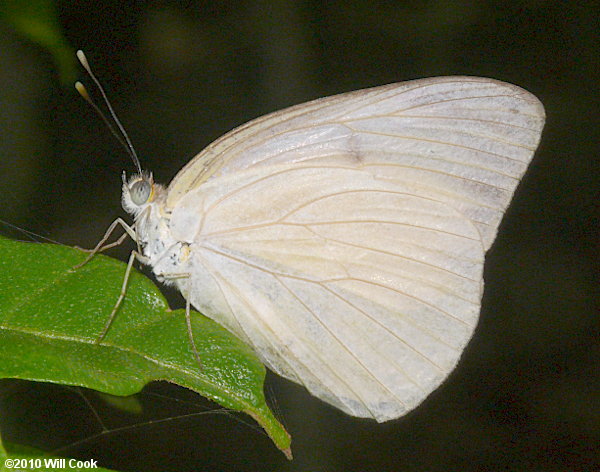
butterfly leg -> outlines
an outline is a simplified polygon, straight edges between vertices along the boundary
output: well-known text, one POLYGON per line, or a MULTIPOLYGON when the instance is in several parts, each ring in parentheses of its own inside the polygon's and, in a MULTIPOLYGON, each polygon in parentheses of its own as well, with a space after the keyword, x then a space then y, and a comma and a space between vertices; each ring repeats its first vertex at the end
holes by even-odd
POLYGON ((119 296, 109 316, 101 333, 94 343, 98 344, 102 342, 106 335, 126 294, 128 282, 133 264, 136 259, 140 260, 143 263, 148 264, 148 259, 144 256, 135 250, 131 252, 128 262, 119 296))
POLYGON ((200 358, 195 341, 193 335, 191 320, 191 304, 190 300, 191 280, 191 273, 179 273, 177 274, 161 274, 162 277, 166 279, 180 279, 185 278, 187 283, 186 292, 186 323, 190 345, 192 349, 195 359, 199 366, 201 371, 203 371, 203 364, 200 358))
MULTIPOLYGON (((137 242, 137 236, 135 231, 132 226, 129 226, 125 221, 118 217, 109 227, 102 238, 95 247, 93 250, 83 250, 89 253, 88 257, 82 262, 78 264, 71 269, 73 271, 79 269, 90 261, 97 253, 121 244, 125 239, 128 236, 137 242), (126 232, 120 236, 118 240, 112 243, 105 245, 104 244, 108 239, 119 224, 126 232)), ((138 246, 138 253, 140 252, 138 246)))

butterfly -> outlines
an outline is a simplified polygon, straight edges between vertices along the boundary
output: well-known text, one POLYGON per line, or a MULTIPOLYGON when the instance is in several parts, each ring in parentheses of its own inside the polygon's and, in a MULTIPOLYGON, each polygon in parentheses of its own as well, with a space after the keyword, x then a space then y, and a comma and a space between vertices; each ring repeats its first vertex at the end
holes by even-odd
POLYGON ((495 238, 500 221, 538 145, 545 119, 543 105, 531 94, 516 86, 491 79, 472 77, 437 77, 388 85, 322 98, 260 117, 229 132, 205 148, 180 171, 167 188, 155 182, 151 174, 140 170, 122 183, 122 205, 135 219, 133 229, 145 261, 159 278, 175 285, 191 305, 247 342, 271 370, 306 387, 311 394, 353 416, 372 418, 380 422, 397 418, 418 406, 454 369, 477 324, 482 297, 484 257, 495 238))

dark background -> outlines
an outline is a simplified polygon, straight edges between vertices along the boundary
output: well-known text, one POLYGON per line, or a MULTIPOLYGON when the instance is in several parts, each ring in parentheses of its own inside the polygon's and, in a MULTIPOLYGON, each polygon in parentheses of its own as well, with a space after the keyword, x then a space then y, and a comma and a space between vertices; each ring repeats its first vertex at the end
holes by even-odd
MULTIPOLYGON (((287 462, 264 435, 226 415, 210 414, 116 430, 129 424, 198 410, 181 403, 198 399, 176 387, 155 384, 138 398, 144 406, 144 415, 121 414, 90 393, 86 393, 109 433, 90 438, 103 429, 76 390, 26 383, 3 383, 2 438, 48 448, 73 444, 61 453, 100 462, 118 470, 185 471, 189 470, 390 471, 588 471, 600 469, 600 328, 598 286, 599 232, 599 11, 583 2, 553 1, 327 1, 170 1, 57 1, 61 27, 70 45, 85 50, 139 152, 144 167, 153 171, 157 181, 166 183, 205 145, 233 127, 264 113, 330 94, 421 77, 456 74, 487 76, 517 84, 539 96, 549 115, 540 148, 511 205, 486 264, 486 287, 480 324, 456 371, 422 406, 401 419, 383 424, 350 418, 316 400, 300 388, 270 374, 266 393, 293 438, 294 462, 287 462)), ((65 244, 93 247, 115 217, 124 215, 120 207, 120 172, 134 169, 127 156, 74 89, 61 85, 52 56, 5 24, 0 26, 0 219, 65 244)), ((131 245, 112 253, 124 259, 131 245)), ((183 306, 182 299, 173 293, 172 305, 183 306)))

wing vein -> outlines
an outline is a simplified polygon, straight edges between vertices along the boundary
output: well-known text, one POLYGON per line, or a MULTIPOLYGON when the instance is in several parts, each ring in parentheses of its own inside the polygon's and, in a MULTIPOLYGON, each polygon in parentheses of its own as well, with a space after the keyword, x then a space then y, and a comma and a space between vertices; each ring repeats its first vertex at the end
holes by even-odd
MULTIPOLYGON (((305 309, 309 311, 318 322, 339 344, 368 374, 371 377, 379 384, 387 390, 404 405, 406 406, 402 401, 394 392, 390 390, 383 384, 379 380, 368 367, 363 364, 360 360, 347 346, 316 314, 312 309, 305 304, 301 298, 282 281, 280 277, 274 274, 274 278, 299 302, 305 309)), ((348 383, 344 381, 338 376, 343 383, 359 398, 360 398, 364 406, 373 414, 364 398, 355 391, 348 383)), ((321 359, 326 366, 327 364, 321 359)))
MULTIPOLYGON (((389 333, 393 337, 423 359, 430 364, 437 370, 443 373, 444 369, 438 365, 421 352, 415 347, 399 336, 387 327, 372 317, 366 312, 343 297, 329 287, 323 286, 324 289, 328 291, 341 300, 360 312, 366 317, 389 333)), ((455 351, 460 351, 454 347, 449 345, 435 336, 414 323, 410 319, 405 318, 407 322, 424 333, 455 351)), ((402 371, 411 382, 415 384, 418 388, 422 389, 422 387, 404 371, 401 367, 397 366, 398 369, 402 371)))
MULTIPOLYGON (((342 281, 354 281, 361 282, 366 284, 380 287, 397 293, 400 295, 405 296, 414 300, 437 311, 451 319, 460 323, 468 327, 472 327, 465 322, 454 316, 442 309, 432 304, 431 304, 420 298, 396 289, 387 285, 368 280, 351 277, 346 277, 342 278, 339 278, 324 280, 323 283, 331 284, 332 283, 342 281)), ((424 333, 455 351, 459 350, 455 347, 450 345, 419 325, 411 322, 409 323, 424 333)))
MULTIPOLYGON (((272 345, 273 351, 279 354, 278 343, 280 347, 285 344, 278 335, 276 331, 272 330, 267 324, 262 322, 262 318, 251 303, 232 283, 227 280, 204 258, 202 262, 207 264, 206 267, 213 269, 211 274, 214 277, 228 307, 247 339, 253 339, 242 326, 223 288, 223 284, 227 285, 231 291, 244 303, 250 312, 254 313, 256 321, 261 321, 261 324, 268 333, 263 338, 272 345), (280 343, 272 342, 276 338, 280 343)), ((286 357, 293 357, 297 363, 301 363, 292 351, 289 351, 289 355, 283 356, 279 356, 279 361, 286 364, 296 377, 301 380, 303 378, 291 363, 287 362, 286 357)), ((328 390, 324 385, 323 387, 328 390)))
MULTIPOLYGON (((458 277, 471 282, 476 282, 477 280, 471 278, 457 273, 439 266, 438 266, 407 256, 377 248, 369 247, 351 243, 328 237, 326 239, 332 242, 378 253, 395 257, 424 265, 433 269, 442 271, 454 276, 458 277)), ((419 278, 414 278, 417 280, 433 288, 442 289, 442 286, 434 284, 430 280, 419 278)), ((461 300, 472 303, 472 300, 469 300, 455 293, 454 294, 461 300)), ((414 245, 418 248, 423 246, 414 245)), ((441 250, 436 252, 442 252, 441 250)), ((461 260, 467 260, 466 258, 461 260)))
MULTIPOLYGON (((284 273, 272 270, 267 268, 250 262, 210 247, 203 244, 201 247, 216 254, 265 273, 269 274, 274 277, 281 276, 306 282, 316 283, 322 286, 324 284, 348 280, 356 281, 380 287, 394 292, 402 296, 404 296, 424 305, 460 323, 465 324, 465 322, 455 317, 441 308, 434 305, 418 297, 386 285, 363 279, 352 277, 345 277, 317 280, 284 273)), ((457 349, 449 345, 424 329, 418 328, 423 332, 427 334, 441 343, 456 351, 457 349)))
MULTIPOLYGON (((339 123, 349 128, 354 133, 359 134, 363 133, 378 136, 390 137, 402 139, 410 141, 409 140, 439 144, 451 147, 459 148, 486 154, 497 157, 501 157, 513 161, 522 163, 523 160, 513 158, 507 155, 495 153, 481 149, 450 142, 446 141, 442 141, 435 139, 430 139, 420 136, 412 136, 395 134, 382 132, 368 131, 360 131, 353 128, 345 123, 339 123)), ((533 152, 536 149, 519 145, 515 143, 510 143, 510 144, 533 152)), ((494 141, 506 144, 504 141, 499 141, 487 137, 484 139, 494 141)))

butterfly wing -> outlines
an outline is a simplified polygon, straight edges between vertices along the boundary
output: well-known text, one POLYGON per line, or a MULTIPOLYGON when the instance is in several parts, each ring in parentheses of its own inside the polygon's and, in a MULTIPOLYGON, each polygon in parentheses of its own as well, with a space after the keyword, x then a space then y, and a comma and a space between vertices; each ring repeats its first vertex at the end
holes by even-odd
POLYGON ((316 396, 353 415, 385 421, 400 416, 415 407, 450 374, 476 326, 483 287, 483 261, 506 207, 538 144, 544 120, 543 108, 536 98, 517 87, 488 79, 448 77, 395 84, 318 100, 257 119, 217 140, 187 165, 170 185, 167 204, 172 210, 171 224, 174 236, 191 244, 191 303, 249 342, 273 370, 306 386, 316 396))

